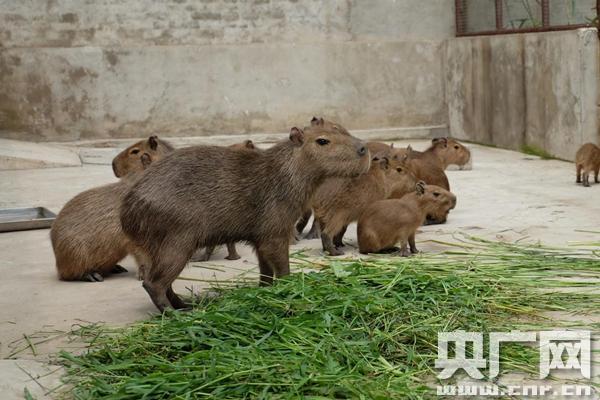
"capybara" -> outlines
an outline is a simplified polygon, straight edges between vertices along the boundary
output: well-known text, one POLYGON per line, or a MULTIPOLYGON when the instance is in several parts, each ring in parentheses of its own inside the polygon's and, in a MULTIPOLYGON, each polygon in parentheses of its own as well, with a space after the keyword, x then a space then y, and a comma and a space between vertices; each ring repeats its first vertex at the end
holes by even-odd
POLYGON ((403 257, 409 255, 407 243, 410 247, 410 252, 414 253, 418 252, 415 243, 415 232, 424 222, 427 215, 438 213, 441 209, 448 210, 456 206, 456 197, 450 192, 438 186, 428 185, 421 181, 416 186, 416 191, 406 195, 400 199, 390 199, 378 201, 370 205, 361 216, 358 222, 357 233, 360 253, 375 253, 396 250, 395 245, 400 242, 400 253, 403 257))
POLYGON ((121 230, 119 208, 123 197, 139 172, 148 167, 152 162, 161 159, 173 149, 171 145, 155 136, 149 138, 132 145, 118 155, 113 161, 113 170, 115 175, 123 179, 119 182, 102 186, 82 192, 66 203, 53 223, 50 234, 56 260, 56 266, 59 278, 63 280, 85 280, 93 282, 103 281, 103 277, 111 273, 127 272, 118 264, 127 254, 132 253, 138 265, 138 278, 144 274, 143 255, 132 251, 131 243, 121 230))
POLYGON ((82 192, 66 203, 53 223, 50 233, 51 240, 55 256, 58 275, 61 280, 72 280, 103 281, 103 277, 111 273, 127 272, 124 268, 116 264, 131 252, 137 260, 140 275, 143 268, 142 255, 134 252, 130 241, 121 229, 119 214, 120 204, 124 196, 128 192, 131 178, 127 177, 118 182, 98 187, 82 192))
POLYGON ((457 165, 462 169, 470 163, 471 159, 471 154, 469 149, 455 139, 443 137, 432 139, 430 147, 422 152, 413 150, 411 146, 408 147, 409 156, 413 158, 419 158, 437 166, 443 170, 447 169, 449 165, 457 165))
POLYGON ((289 245, 296 221, 300 218, 315 190, 326 178, 338 176, 356 176, 368 170, 370 162, 368 150, 360 140, 333 129, 329 130, 318 127, 308 127, 303 131, 292 127, 289 139, 263 151, 244 151, 212 146, 197 146, 177 150, 145 171, 124 198, 121 209, 121 224, 127 235, 150 257, 151 263, 143 283, 154 304, 161 311, 168 307, 185 308, 185 304, 173 291, 172 284, 198 247, 245 241, 253 245, 258 256, 261 285, 271 284, 274 277, 289 275, 289 245))
POLYGON ((600 148, 596 145, 592 143, 586 143, 580 147, 576 154, 576 183, 583 183, 584 187, 590 187, 589 178, 589 173, 594 172, 594 183, 600 183, 599 179, 600 163, 600 148))
MULTIPOLYGON (((210 245, 212 246, 207 246, 203 252, 199 250, 192 257, 189 261, 198 262, 209 261, 211 256, 216 248, 216 245, 210 245)), ((254 143, 250 140, 245 140, 244 142, 235 144, 229 146, 229 148, 240 150, 256 150, 254 143)), ((232 243, 227 243, 227 248, 228 254, 224 259, 232 260, 236 260, 241 258, 237 252, 235 242, 230 242, 232 243)))
POLYGON ((130 146, 118 154, 112 161, 112 166, 115 176, 120 178, 133 172, 140 172, 147 168, 152 162, 160 159, 174 150, 173 146, 167 142, 158 138, 157 136, 151 136, 146 140, 140 141, 130 146))
MULTIPOLYGON (((444 171, 440 166, 430 162, 425 159, 412 157, 410 149, 404 149, 400 148, 392 150, 392 159, 405 159, 410 169, 418 180, 423 180, 426 184, 439 186, 447 190, 450 190, 448 179, 444 171)), ((403 195, 392 193, 391 198, 398 198, 403 195)))
POLYGON ((378 200, 387 198, 393 190, 403 190, 407 192, 413 190, 416 182, 414 176, 403 163, 396 161, 390 161, 384 157, 380 159, 374 155, 369 172, 354 178, 333 178, 328 180, 318 188, 311 202, 315 218, 321 231, 323 250, 334 256, 344 254, 339 248, 342 244, 342 238, 348 224, 357 220, 368 205, 378 200))

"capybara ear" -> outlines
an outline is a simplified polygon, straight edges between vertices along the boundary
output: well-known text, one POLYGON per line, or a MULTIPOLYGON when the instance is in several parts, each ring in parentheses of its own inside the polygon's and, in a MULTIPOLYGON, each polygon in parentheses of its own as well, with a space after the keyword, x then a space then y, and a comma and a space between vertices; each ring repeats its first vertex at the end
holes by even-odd
POLYGON ((416 190, 417 194, 422 195, 425 193, 425 185, 426 185, 424 181, 418 181, 416 185, 416 190))
POLYGON ((158 137, 155 135, 148 137, 148 143, 150 147, 152 150, 156 150, 158 146, 158 137))
POLYGON ((244 143, 245 147, 249 149, 255 149, 255 146, 251 140, 246 140, 244 143))
POLYGON ((406 149, 406 150, 410 152, 410 151, 414 151, 413 150, 411 145, 408 145, 406 149))
POLYGON ((447 139, 446 137, 442 137, 440 138, 436 138, 432 139, 432 143, 433 145, 440 144, 444 146, 445 147, 447 147, 447 139))
POLYGON ((311 126, 324 126, 324 120, 322 117, 318 118, 314 116, 313 117, 311 121, 311 126))
POLYGON ((390 149, 391 147, 393 150, 394 146, 394 143, 391 143, 390 145, 390 149))
POLYGON ((151 156, 147 153, 144 153, 141 157, 141 161, 144 169, 146 169, 152 162, 151 156))
POLYGON ((303 144, 304 142, 304 134, 302 130, 296 127, 293 127, 290 132, 290 140, 295 144, 299 146, 303 144))

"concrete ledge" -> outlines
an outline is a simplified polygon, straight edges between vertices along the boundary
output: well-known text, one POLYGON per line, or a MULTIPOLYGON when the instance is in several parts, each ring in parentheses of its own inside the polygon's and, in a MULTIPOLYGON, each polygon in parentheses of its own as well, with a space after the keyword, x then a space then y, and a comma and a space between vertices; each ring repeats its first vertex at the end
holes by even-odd
MULTIPOLYGON (((143 138, 130 138, 128 139, 94 140, 80 141, 61 143, 61 145, 75 148, 84 164, 99 164, 106 165, 111 163, 113 158, 123 149, 143 138)), ((408 139, 428 139, 434 137, 446 136, 448 132, 448 127, 444 125, 433 125, 435 126, 382 128, 365 130, 353 130, 351 134, 366 141, 379 140, 386 141, 408 139)), ((197 145, 228 145, 241 142, 249 138, 258 144, 274 143, 288 137, 289 133, 273 133, 271 134, 240 134, 205 136, 181 137, 161 137, 178 148, 197 145)))
POLYGON ((72 149, 50 145, 4 139, 0 139, 0 170, 12 170, 38 168, 67 167, 70 166, 81 166, 82 162, 77 152, 72 149))

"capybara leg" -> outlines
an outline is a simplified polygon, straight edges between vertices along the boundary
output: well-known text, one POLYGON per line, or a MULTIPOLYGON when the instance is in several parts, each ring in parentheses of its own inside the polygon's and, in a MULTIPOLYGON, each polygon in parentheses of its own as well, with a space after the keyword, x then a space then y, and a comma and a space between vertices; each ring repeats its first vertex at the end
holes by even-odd
POLYGON ((96 272, 91 272, 89 273, 84 275, 81 280, 92 282, 101 282, 105 279, 103 277, 100 273, 96 272))
POLYGON ((173 308, 177 310, 186 309, 184 308, 189 308, 189 305, 184 302, 174 291, 170 285, 166 292, 167 297, 172 307, 173 308))
POLYGON ((273 238, 263 242, 261 242, 257 249, 257 253, 259 256, 259 262, 262 261, 262 263, 268 265, 268 269, 271 270, 275 277, 280 278, 289 275, 290 271, 289 266, 289 240, 285 238, 273 238))
POLYGON ((332 256, 337 256, 342 255, 345 253, 344 252, 336 248, 333 243, 332 239, 327 233, 323 232, 321 232, 321 239, 322 243, 323 251, 327 252, 332 256))
POLYGON ((217 246, 207 246, 202 253, 202 249, 198 249, 191 258, 190 261, 193 262, 202 262, 209 261, 216 247, 217 246))
POLYGON ((226 259, 231 260, 236 260, 241 258, 239 254, 238 255, 237 250, 234 242, 230 242, 232 243, 227 243, 228 256, 225 257, 226 259))
POLYGON ((581 174, 582 166, 581 164, 577 164, 576 167, 576 183, 580 183, 582 182, 581 178, 581 174))
POLYGON ((337 247, 344 247, 343 238, 346 232, 347 228, 347 226, 344 226, 340 232, 336 235, 335 236, 333 240, 333 244, 337 247))
POLYGON ((312 214, 312 210, 307 210, 298 221, 296 225, 296 232, 300 234, 302 233, 309 221, 312 214))
POLYGON ((137 278, 139 281, 143 281, 145 278, 146 270, 146 266, 142 264, 140 264, 138 265, 137 274, 137 278))
POLYGON ((155 305, 161 313, 167 308, 171 306, 171 304, 168 298, 166 293, 166 289, 160 285, 151 282, 146 278, 143 283, 143 287, 147 292, 155 305))
POLYGON ((413 235, 409 236, 408 241, 410 248, 410 252, 413 254, 419 253, 419 251, 416 247, 415 240, 415 234, 411 234, 413 235))
POLYGON ((400 249, 399 255, 402 257, 406 257, 410 256, 410 252, 409 250, 406 242, 403 242, 400 249))
POLYGON ((313 220, 313 223, 309 231, 305 237, 305 239, 318 239, 320 236, 320 230, 319 223, 315 220, 313 220))
POLYGON ((594 175, 594 179, 595 183, 600 183, 599 178, 599 174, 600 170, 598 169, 596 169, 594 175))
POLYGON ((589 180, 589 172, 587 171, 586 170, 583 174, 583 186, 586 187, 590 187, 589 180))
POLYGON ((124 273, 128 272, 128 270, 121 266, 117 264, 118 265, 115 265, 111 271, 111 273, 116 274, 124 273))

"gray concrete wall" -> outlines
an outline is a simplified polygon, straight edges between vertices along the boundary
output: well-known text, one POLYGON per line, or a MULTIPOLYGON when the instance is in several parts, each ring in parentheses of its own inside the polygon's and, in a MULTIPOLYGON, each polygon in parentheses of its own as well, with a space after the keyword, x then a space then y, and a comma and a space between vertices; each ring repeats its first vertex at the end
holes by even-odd
POLYGON ((449 125, 451 134, 460 138, 512 149, 520 149, 525 145, 534 146, 562 159, 572 159, 578 147, 585 142, 600 142, 598 130, 598 98, 599 88, 598 37, 595 29, 558 32, 449 39, 447 44, 446 95, 448 102, 449 125))
POLYGON ((0 0, 0 136, 14 139, 63 141, 90 138, 143 136, 153 132, 170 136, 284 131, 316 114, 324 114, 342 121, 351 129, 446 124, 443 71, 445 39, 454 35, 453 0, 372 0, 301 0, 172 0, 168 1, 126 0, 85 1, 77 0, 0 0))

